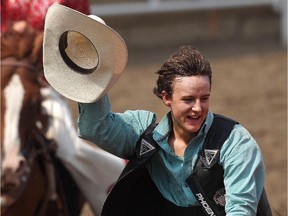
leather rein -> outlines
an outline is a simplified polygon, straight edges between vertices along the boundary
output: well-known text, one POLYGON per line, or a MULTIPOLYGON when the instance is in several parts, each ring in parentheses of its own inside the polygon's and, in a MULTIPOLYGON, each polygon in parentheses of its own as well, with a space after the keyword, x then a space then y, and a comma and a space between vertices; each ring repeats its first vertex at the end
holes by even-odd
POLYGON ((40 71, 36 66, 32 66, 25 61, 25 59, 21 60, 17 60, 16 58, 12 57, 6 57, 8 58, 1 59, 1 66, 7 66, 16 67, 20 67, 28 69, 35 72, 39 72, 40 71))

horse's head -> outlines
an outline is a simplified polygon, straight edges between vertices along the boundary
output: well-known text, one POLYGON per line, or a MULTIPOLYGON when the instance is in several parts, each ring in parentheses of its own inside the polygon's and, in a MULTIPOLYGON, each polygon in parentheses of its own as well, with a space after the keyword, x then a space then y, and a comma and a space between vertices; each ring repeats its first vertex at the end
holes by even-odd
MULTIPOLYGON (((63 188, 64 184, 58 184, 60 180, 58 174, 61 172, 55 172, 60 163, 55 163, 57 156, 61 155, 60 159, 69 160, 74 159, 76 149, 80 145, 76 145, 77 135, 67 101, 50 86, 45 80, 43 74, 43 69, 41 61, 42 45, 42 39, 43 33, 34 31, 26 22, 21 21, 12 25, 1 37, 1 129, 1 198, 0 200, 3 216, 18 215, 24 213, 26 215, 44 215, 44 213, 49 207, 49 212, 56 211, 55 215, 65 215, 64 211, 66 199, 63 188), (50 205, 51 201, 57 201, 55 205, 50 205), (52 150, 54 155, 50 154, 52 150)), ((65 179, 65 188, 68 182, 65 179)), ((70 164, 71 160, 66 163, 70 164)))
MULTIPOLYGON (((45 139, 43 135, 47 129, 48 117, 41 105, 43 99, 41 95, 41 89, 43 85, 41 78, 42 71, 38 72, 34 66, 35 60, 29 52, 21 50, 22 55, 16 55, 10 45, 17 37, 12 34, 11 38, 6 35, 0 42, 6 44, 2 48, 7 55, 7 58, 1 59, 1 148, 1 204, 10 205, 21 193, 29 177, 31 161, 42 148, 41 145, 45 139)), ((26 40, 30 43, 25 43, 31 52, 34 48, 35 41, 39 39, 37 35, 27 30, 31 37, 26 40)))
POLYGON ((7 30, 1 36, 1 60, 10 57, 17 59, 18 61, 24 59, 29 59, 29 63, 35 66, 37 62, 39 64, 36 66, 42 66, 41 60, 42 56, 42 51, 43 33, 39 31, 35 31, 29 23, 23 20, 24 21, 18 21, 9 26, 7 30))

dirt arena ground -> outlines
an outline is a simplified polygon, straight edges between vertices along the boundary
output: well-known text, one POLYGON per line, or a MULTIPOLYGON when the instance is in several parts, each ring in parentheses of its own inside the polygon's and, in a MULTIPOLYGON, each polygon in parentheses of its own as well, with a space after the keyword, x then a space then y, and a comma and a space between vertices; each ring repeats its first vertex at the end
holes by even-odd
MULTIPOLYGON (((217 55, 218 51, 211 51, 203 52, 210 60, 213 71, 213 81, 211 103, 211 110, 216 113, 224 114, 232 118, 236 119, 250 131, 257 141, 262 151, 266 165, 266 190, 275 216, 279 215, 283 216, 287 215, 287 54, 286 50, 278 49, 269 49, 258 52, 243 51, 239 52, 222 51, 220 55, 217 55)), ((152 93, 152 89, 154 85, 156 77, 154 73, 161 65, 164 60, 171 54, 170 50, 164 50, 160 52, 152 52, 140 54, 136 52, 130 54, 129 62, 121 78, 112 89, 110 92, 110 97, 113 111, 121 112, 127 109, 145 109, 153 111, 158 114, 158 120, 168 111, 161 102, 152 93)), ((83 212, 82 216, 93 216, 88 207, 83 212)), ((75 103, 71 104, 75 112, 76 108, 75 103)))

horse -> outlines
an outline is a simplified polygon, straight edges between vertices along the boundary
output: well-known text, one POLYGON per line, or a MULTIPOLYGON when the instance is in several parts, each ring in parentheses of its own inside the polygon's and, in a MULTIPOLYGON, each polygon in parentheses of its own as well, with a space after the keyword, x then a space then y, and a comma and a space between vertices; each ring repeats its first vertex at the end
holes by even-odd
POLYGON ((79 138, 75 129, 70 108, 66 100, 47 83, 43 75, 43 69, 41 56, 42 48, 43 33, 35 31, 26 21, 20 21, 10 26, 7 32, 1 35, 1 152, 1 211, 3 215, 78 215, 85 201, 89 203, 95 215, 99 214, 110 188, 116 181, 125 166, 125 161, 102 150, 79 138))
POLYGON ((84 201, 74 181, 59 160, 55 156, 57 144, 54 140, 47 137, 46 134, 49 127, 50 117, 42 105, 43 99, 41 89, 47 85, 41 77, 41 64, 37 64, 39 60, 37 57, 40 56, 41 46, 42 34, 35 31, 23 22, 20 22, 12 28, 5 34, 1 35, 1 75, 1 165, 1 211, 3 215, 79 215, 84 201), (80 198, 78 201, 71 202, 68 194, 70 189, 76 192, 74 197, 80 198), (17 28, 23 29, 17 33, 17 28), (70 201, 71 208, 67 205, 70 201), (12 44, 15 48, 11 49, 12 44))

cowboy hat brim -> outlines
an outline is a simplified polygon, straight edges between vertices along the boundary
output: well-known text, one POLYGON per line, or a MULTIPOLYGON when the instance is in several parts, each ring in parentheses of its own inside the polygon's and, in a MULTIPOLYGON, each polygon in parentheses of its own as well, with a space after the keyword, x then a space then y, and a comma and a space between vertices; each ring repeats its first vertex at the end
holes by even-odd
POLYGON ((124 40, 118 33, 108 26, 84 14, 59 4, 54 4, 49 9, 46 15, 44 31, 43 52, 43 57, 44 75, 51 86, 64 96, 70 99, 78 102, 89 103, 96 101, 105 94, 119 78, 127 63, 128 55, 127 47, 124 40), (95 67, 87 73, 82 73, 73 67, 73 61, 67 62, 61 53, 63 53, 63 49, 60 45, 62 36, 68 32, 78 32, 87 38, 92 44, 97 52, 98 62, 95 67))

